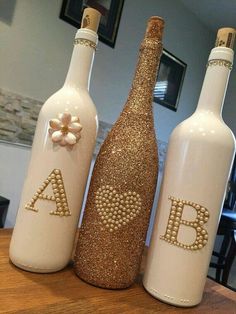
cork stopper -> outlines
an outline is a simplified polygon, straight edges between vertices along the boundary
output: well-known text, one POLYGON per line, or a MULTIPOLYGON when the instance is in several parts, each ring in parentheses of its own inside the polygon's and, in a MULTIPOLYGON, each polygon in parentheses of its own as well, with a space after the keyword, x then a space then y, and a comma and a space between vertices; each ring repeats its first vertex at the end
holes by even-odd
POLYGON ((236 29, 232 28, 222 28, 218 30, 215 46, 216 47, 220 46, 223 47, 227 47, 233 49, 235 38, 236 33, 236 29))
POLYGON ((95 32, 97 32, 101 16, 101 13, 98 11, 92 8, 86 8, 83 13, 82 21, 81 26, 81 28, 86 28, 91 30, 95 32))
POLYGON ((164 21, 161 17, 155 16, 151 16, 153 17, 150 17, 147 24, 146 33, 145 37, 148 38, 158 39, 158 40, 162 41, 163 32, 164 28, 164 21))

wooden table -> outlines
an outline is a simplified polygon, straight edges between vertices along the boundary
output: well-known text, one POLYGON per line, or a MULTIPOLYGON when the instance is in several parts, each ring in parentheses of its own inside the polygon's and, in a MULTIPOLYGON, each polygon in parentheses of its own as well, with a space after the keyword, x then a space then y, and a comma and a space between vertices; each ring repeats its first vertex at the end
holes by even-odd
POLYGON ((117 313, 169 313, 200 313, 209 314, 213 313, 226 314, 236 314, 236 293, 208 279, 206 285, 202 304, 194 308, 179 308, 162 303, 151 296, 143 289, 141 282, 141 275, 133 286, 128 289, 115 291, 102 289, 89 285, 82 281, 75 275, 71 265, 62 271, 52 274, 36 274, 20 270, 12 265, 9 261, 8 256, 9 243, 12 230, 3 228, 0 232, 0 313, 27 313, 32 314, 36 313, 40 314, 47 313, 74 313, 78 314, 85 313, 106 313, 110 314, 117 313))

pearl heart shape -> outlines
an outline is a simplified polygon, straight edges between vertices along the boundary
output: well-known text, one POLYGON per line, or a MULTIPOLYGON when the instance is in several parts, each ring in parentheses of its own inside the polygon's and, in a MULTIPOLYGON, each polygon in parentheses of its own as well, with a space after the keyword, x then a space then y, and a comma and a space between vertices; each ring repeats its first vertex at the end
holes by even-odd
POLYGON ((126 225, 136 217, 140 213, 141 209, 142 201, 140 195, 134 191, 129 191, 122 194, 117 193, 117 192, 111 185, 107 185, 99 188, 95 193, 95 199, 96 209, 101 219, 100 225, 102 225, 111 232, 115 231, 122 227, 126 225))

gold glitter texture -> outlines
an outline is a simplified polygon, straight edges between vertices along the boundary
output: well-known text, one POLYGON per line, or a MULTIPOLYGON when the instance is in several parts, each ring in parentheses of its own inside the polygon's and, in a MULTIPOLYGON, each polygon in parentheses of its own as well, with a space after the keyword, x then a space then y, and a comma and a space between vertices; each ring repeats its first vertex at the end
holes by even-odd
POLYGON ((134 281, 138 273, 152 206, 156 188, 158 168, 158 156, 152 109, 153 90, 156 81, 157 71, 162 50, 161 37, 163 26, 163 19, 150 18, 145 38, 141 45, 139 58, 132 87, 125 106, 119 118, 105 140, 98 155, 94 168, 87 200, 86 206, 77 244, 75 259, 75 270, 77 275, 91 284, 106 288, 118 289, 130 286, 134 281), (110 222, 105 224, 104 220, 108 221, 111 208, 118 208, 114 221, 118 220, 118 224, 110 222), (125 206, 118 215, 119 206, 126 202, 131 207, 125 206), (127 214, 127 210, 132 208, 134 204, 133 216, 127 214), (116 196, 113 201, 113 190, 116 196), (135 203, 131 196, 136 198, 135 203), (103 208, 107 209, 101 212, 103 208))
POLYGON ((56 210, 50 212, 51 215, 56 215, 60 217, 66 216, 70 216, 71 214, 70 210, 69 209, 65 190, 62 175, 60 170, 55 168, 43 183, 38 189, 34 195, 30 202, 25 205, 25 209, 34 211, 38 213, 39 209, 35 207, 35 204, 39 199, 44 200, 52 201, 56 203, 56 210), (53 193, 53 196, 43 194, 44 190, 46 189, 49 184, 51 184, 53 193))
MULTIPOLYGON (((119 194, 117 192, 112 186, 107 185, 100 187, 96 193, 95 202, 98 214, 101 220, 100 224, 101 224, 111 232, 115 231, 122 227, 127 225, 131 221, 136 218, 136 216, 140 213, 141 209, 141 198, 139 194, 135 192, 129 191, 127 193, 119 194)), ((103 230, 103 228, 100 229, 103 230)))
POLYGON ((204 207, 198 204, 189 201, 177 199, 173 197, 169 197, 171 204, 170 213, 165 234, 165 235, 160 237, 161 239, 166 241, 171 244, 175 245, 181 248, 194 251, 202 249, 206 245, 208 241, 208 234, 206 230, 203 226, 209 219, 209 211, 204 207), (182 243, 177 240, 179 229, 181 225, 184 225, 195 229, 196 233, 196 237, 194 242, 188 245, 182 243), (184 209, 185 206, 190 206, 195 209, 197 213, 197 218, 193 221, 182 220, 183 211, 188 209, 184 209))

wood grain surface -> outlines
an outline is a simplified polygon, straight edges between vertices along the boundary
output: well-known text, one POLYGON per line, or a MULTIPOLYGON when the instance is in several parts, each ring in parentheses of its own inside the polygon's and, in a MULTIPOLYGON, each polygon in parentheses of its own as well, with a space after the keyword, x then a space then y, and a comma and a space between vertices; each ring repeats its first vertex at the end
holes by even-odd
POLYGON ((194 308, 179 308, 162 303, 151 296, 143 289, 141 281, 141 274, 133 286, 124 290, 108 290, 97 288, 87 284, 79 279, 75 274, 71 265, 62 271, 51 274, 36 274, 20 270, 14 266, 9 262, 8 253, 10 239, 12 230, 8 229, 0 229, 0 313, 26 313, 33 314, 38 313, 42 314, 47 313, 105 313, 111 314, 116 313, 170 313, 200 313, 209 314, 213 313, 224 314, 236 314, 236 293, 208 279, 206 285, 203 300, 201 304, 194 308))

